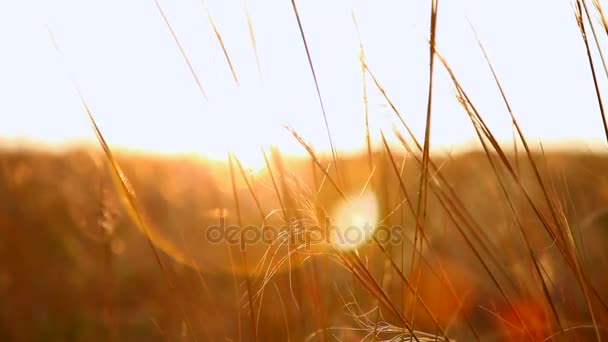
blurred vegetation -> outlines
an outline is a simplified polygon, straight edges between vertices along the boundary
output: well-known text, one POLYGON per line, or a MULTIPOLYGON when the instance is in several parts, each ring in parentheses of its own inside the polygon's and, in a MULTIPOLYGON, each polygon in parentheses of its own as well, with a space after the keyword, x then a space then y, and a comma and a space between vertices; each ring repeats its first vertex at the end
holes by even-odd
MULTIPOLYGON (((227 164, 191 158, 168 158, 124 153, 119 156, 120 164, 134 188, 138 203, 155 230, 178 251, 191 253, 195 268, 178 262, 161 249, 159 255, 167 272, 162 272, 149 245, 127 215, 109 175, 104 155, 96 151, 77 149, 61 152, 30 150, 4 150, 0 156, 0 341, 190 340, 236 340, 240 322, 244 340, 252 339, 246 299, 239 298, 242 308, 235 310, 235 280, 239 296, 245 296, 245 272, 233 272, 225 246, 205 242, 204 228, 217 223, 218 212, 225 212, 230 223, 237 221, 227 164)), ((266 284, 262 306, 256 308, 259 340, 320 339, 319 324, 328 327, 354 326, 350 302, 368 310, 377 304, 352 274, 322 252, 295 261, 266 284)), ((548 313, 537 303, 543 299, 531 296, 534 277, 518 234, 514 215, 510 212, 484 154, 475 152, 449 156, 436 156, 433 160, 489 238, 486 244, 497 263, 490 266, 521 311, 529 314, 528 323, 547 336, 548 313), (511 277, 504 276, 498 265, 502 266, 511 277)), ((589 153, 549 153, 535 155, 556 201, 560 201, 584 260, 590 280, 604 300, 608 301, 608 278, 604 272, 608 254, 608 157, 589 153)), ((441 265, 463 302, 463 307, 478 334, 486 339, 499 335, 512 314, 434 195, 430 197, 425 228, 429 240, 441 256, 441 265)), ((506 183, 517 202, 518 219, 534 233, 530 240, 549 279, 551 295, 563 321, 572 326, 589 321, 584 299, 551 241, 540 229, 540 223, 525 205, 515 184, 506 183)), ((472 338, 445 286, 435 275, 438 263, 429 258, 419 280, 420 294, 444 326, 450 326, 450 335, 462 341, 472 338)), ((377 166, 370 183, 381 204, 381 218, 387 217, 385 224, 401 224, 411 239, 414 219, 402 206, 398 181, 384 153, 375 155, 377 166)), ((360 256, 398 306, 404 302, 403 284, 386 270, 386 257, 370 244, 359 249, 360 256)), ((340 158, 344 192, 360 192, 370 174, 366 154, 340 158)), ((286 162, 292 182, 314 189, 323 176, 314 172, 309 159, 294 159, 286 162)), ((279 208, 267 171, 248 173, 266 213, 279 208)), ((258 210, 247 187, 240 183, 238 194, 243 223, 260 224, 258 210)), ((404 161, 402 177, 409 192, 416 194, 420 170, 408 156, 395 156, 404 161)), ((518 161, 520 177, 534 199, 542 196, 525 161, 518 161)), ((411 260, 412 241, 399 246, 385 246, 395 260, 404 260, 404 271, 411 260)), ((329 211, 340 200, 331 186, 323 185, 318 204, 329 211)), ((328 334, 346 340, 364 337, 368 332, 336 328, 328 334)), ((416 328, 433 331, 434 325, 422 311, 416 315, 416 328)), ((256 265, 267 246, 250 246, 249 265, 256 265)), ((563 337, 593 337, 593 329, 582 330, 563 337)), ((260 282, 252 282, 255 292, 261 288, 260 282)))

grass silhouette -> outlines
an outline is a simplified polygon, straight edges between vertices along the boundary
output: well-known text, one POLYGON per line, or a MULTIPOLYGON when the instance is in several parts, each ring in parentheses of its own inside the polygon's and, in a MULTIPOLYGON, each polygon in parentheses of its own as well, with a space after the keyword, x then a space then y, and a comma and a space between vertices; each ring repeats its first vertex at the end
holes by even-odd
MULTIPOLYGON (((455 71, 437 44, 437 24, 441 17, 440 1, 432 0, 429 24, 429 71, 424 137, 417 137, 365 57, 364 45, 359 37, 366 129, 365 152, 351 154, 335 149, 306 33, 307 19, 300 16, 295 0, 291 2, 323 117, 331 151, 320 153, 295 128, 285 128, 307 153, 305 157, 284 156, 278 148, 261 149, 266 167, 257 171, 248 170, 234 153, 229 152, 225 161, 149 156, 113 150, 83 96, 81 101, 102 150, 91 148, 52 152, 33 149, 5 149, 0 155, 0 234, 0 337, 4 340, 161 340, 314 341, 353 340, 376 341, 605 340, 608 323, 608 275, 602 271, 608 260, 608 207, 608 156, 599 153, 546 150, 529 142, 481 40, 477 41, 514 128, 513 142, 499 141, 455 71), (446 71, 456 97, 475 132, 480 149, 452 154, 433 152, 431 139, 435 72, 446 71), (381 144, 372 147, 367 94, 372 89, 381 94, 398 123, 391 132, 380 132, 381 144), (363 198, 373 202, 373 234, 355 230, 358 244, 340 245, 331 239, 341 232, 331 222, 359 222, 367 206, 352 204, 363 198), (343 221, 336 217, 337 208, 354 208, 343 221)), ((599 78, 608 76, 599 36, 608 33, 608 22, 600 2, 579 0, 572 4, 587 56, 607 141, 608 131, 599 78)), ((159 1, 154 1, 204 99, 208 96, 159 1)), ((235 84, 239 84, 238 74, 210 10, 203 4, 235 84)), ((247 13, 249 33, 258 68, 262 75, 253 23, 247 13)))

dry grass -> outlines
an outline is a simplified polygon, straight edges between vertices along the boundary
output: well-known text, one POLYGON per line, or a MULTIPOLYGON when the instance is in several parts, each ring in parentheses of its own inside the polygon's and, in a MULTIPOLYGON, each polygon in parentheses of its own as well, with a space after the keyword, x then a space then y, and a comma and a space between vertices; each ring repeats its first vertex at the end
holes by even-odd
MULTIPOLYGON (((424 138, 420 142, 365 58, 364 43, 360 42, 367 153, 353 156, 339 155, 334 146, 303 23, 294 0, 292 5, 324 118, 332 155, 320 155, 296 130, 286 128, 308 153, 308 158, 290 158, 275 150, 262 150, 266 168, 255 175, 244 168, 238 157, 230 153, 225 164, 211 161, 169 160, 114 154, 83 98, 82 102, 104 153, 73 151, 58 155, 33 151, 6 151, 1 155, 0 224, 4 238, 0 243, 0 308, 0 337, 9 340, 166 340, 311 341, 356 340, 375 341, 604 340, 608 335, 608 276, 602 271, 608 260, 608 207, 608 157, 588 153, 570 154, 534 148, 527 139, 481 41, 479 45, 514 126, 514 141, 507 144, 498 141, 436 42, 440 5, 432 0, 429 28, 429 85, 424 138), (432 154, 433 78, 438 67, 447 72, 458 100, 477 135, 480 151, 457 155, 432 154), (350 206, 367 191, 373 191, 380 207, 378 224, 389 228, 385 237, 374 234, 355 249, 342 249, 330 240, 332 226, 325 224, 336 206, 350 206), (367 94, 372 85, 384 98, 401 126, 382 133, 381 149, 374 150, 370 139, 367 94), (206 229, 221 222, 238 227, 234 243, 210 241, 206 229), (263 232, 271 227, 281 227, 269 241, 243 244, 250 230, 263 232), (393 134, 400 143, 389 145, 386 135, 393 134)), ((608 130, 598 78, 608 75, 598 36, 608 32, 608 21, 598 0, 592 9, 585 0, 576 0, 574 13, 586 50, 607 140, 608 130), (598 49, 605 75, 600 75, 592 49, 598 49), (605 32, 600 33, 592 16, 597 15, 605 32)), ((156 5, 204 97, 203 87, 158 1, 156 5)), ((237 72, 209 11, 203 4, 234 80, 238 84, 237 72)), ((254 28, 247 14, 251 40, 260 72, 254 28)))

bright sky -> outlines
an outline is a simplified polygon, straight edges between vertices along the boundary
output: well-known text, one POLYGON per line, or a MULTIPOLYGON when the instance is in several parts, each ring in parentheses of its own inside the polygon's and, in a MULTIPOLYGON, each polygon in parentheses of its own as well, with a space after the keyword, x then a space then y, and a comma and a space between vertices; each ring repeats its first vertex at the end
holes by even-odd
MULTIPOLYGON (((0 137, 16 143, 31 140, 55 143, 95 139, 74 87, 77 83, 111 145, 165 152, 195 151, 211 157, 223 157, 230 146, 245 160, 258 158, 260 144, 279 144, 286 153, 301 150, 281 125, 289 124, 318 150, 328 149, 327 137, 313 82, 290 1, 246 0, 255 32, 262 70, 260 76, 251 44, 243 0, 206 0, 206 4, 221 34, 241 84, 236 86, 200 0, 177 1, 159 0, 194 67, 209 98, 204 100, 153 0, 111 1, 26 1, 0 2, 0 137), (63 52, 54 50, 49 28, 63 52)), ((439 5, 438 50, 445 55, 498 137, 509 140, 512 131, 508 116, 466 19, 472 21, 494 64, 527 136, 548 142, 573 138, 586 144, 605 139, 584 47, 569 0, 522 0, 500 1, 478 0, 442 0, 439 5)), ((340 149, 357 149, 364 143, 364 114, 361 67, 358 58, 358 38, 352 19, 353 10, 359 24, 367 62, 412 127, 422 137, 424 126, 428 77, 428 34, 430 1, 301 0, 297 2, 335 143, 340 149)), ((474 138, 470 123, 456 101, 445 72, 439 66, 436 78, 432 143, 435 147, 461 144, 474 138)), ((369 79, 369 101, 372 133, 378 138, 380 127, 388 132, 395 118, 369 79)), ((602 87, 608 93, 604 79, 602 87)))

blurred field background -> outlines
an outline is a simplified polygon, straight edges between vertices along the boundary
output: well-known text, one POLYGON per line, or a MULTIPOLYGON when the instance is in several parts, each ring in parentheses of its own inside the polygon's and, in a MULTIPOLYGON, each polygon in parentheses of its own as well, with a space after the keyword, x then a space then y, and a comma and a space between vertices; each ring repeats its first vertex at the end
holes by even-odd
POLYGON ((278 4, 200 2, 196 18, 193 5, 154 1, 144 4, 47 5, 30 12, 23 4, 1 13, 0 40, 9 52, 0 59, 0 94, 0 296, 0 341, 587 341, 608 339, 608 153, 608 123, 604 109, 608 69, 605 57, 608 21, 600 1, 486 3, 472 0, 459 3, 433 0, 414 5, 331 2, 324 6, 292 1, 278 4), (337 241, 346 230, 366 238, 337 241))
MULTIPOLYGON (((235 222, 232 191, 225 181, 226 164, 184 157, 165 159, 142 155, 121 154, 119 160, 136 193, 142 212, 154 225, 156 231, 183 252, 189 244, 200 273, 161 252, 160 257, 167 271, 163 274, 145 238, 128 217, 105 166, 105 156, 98 151, 74 150, 53 153, 34 150, 3 150, 1 158, 2 171, 0 219, 2 223, 0 293, 2 297, 0 328, 3 340, 27 341, 32 340, 221 340, 225 337, 237 338, 238 317, 229 257, 224 246, 205 243, 204 228, 217 223, 219 213, 224 211, 231 222, 235 222), (184 326, 186 317, 193 331, 184 326)), ((373 298, 346 269, 322 254, 273 277, 257 314, 259 340, 318 339, 319 321, 328 329, 327 338, 362 339, 368 331, 351 331, 346 327, 361 328, 347 305, 355 302, 366 310, 375 305, 373 298), (314 278, 304 281, 314 269, 314 278)), ((489 264, 538 338, 548 335, 553 325, 542 298, 528 294, 535 289, 534 273, 516 230, 516 223, 502 195, 483 152, 473 152, 441 157, 433 160, 442 165, 441 172, 486 235, 489 250, 479 252, 498 261, 489 264), (508 276, 503 278, 502 267, 508 276)), ((437 274, 439 261, 462 302, 462 308, 483 341, 515 334, 517 321, 435 197, 428 203, 429 217, 425 230, 439 260, 427 256, 429 264, 419 282, 420 293, 445 327, 451 325, 452 336, 465 340, 474 339, 458 313, 456 303, 437 274)), ((562 195, 564 216, 568 221, 588 274, 603 301, 607 299, 608 278, 605 272, 607 235, 608 158, 598 154, 550 152, 541 157, 543 178, 551 181, 557 200, 562 195)), ((530 232, 538 234, 532 239, 548 281, 549 290, 564 324, 579 325, 590 320, 583 297, 552 241, 541 233, 541 225, 519 194, 516 199, 518 217, 530 232)), ((407 222, 405 229, 413 230, 412 215, 403 208, 388 216, 401 200, 398 182, 387 160, 378 166, 371 186, 381 201, 381 217, 387 216, 392 224, 407 222)), ((372 274, 382 280, 386 293, 397 303, 403 302, 403 283, 385 265, 385 257, 369 242, 358 250, 372 274)), ((347 183, 355 191, 364 184, 369 175, 366 157, 356 156, 340 160, 350 179, 347 183)), ((249 191, 244 187, 239 190, 243 220, 259 226, 261 222, 249 191)), ((311 185, 315 183, 309 160, 291 160, 290 169, 311 185)), ((529 167, 521 163, 519 173, 536 202, 543 199, 529 167)), ((404 245, 386 245, 393 259, 410 258, 413 242, 405 240, 404 245)), ((273 196, 267 173, 254 175, 260 198, 273 196)), ((246 299, 240 298, 244 340, 253 339, 248 324, 246 299)), ((416 323, 417 329, 434 331, 434 324, 419 308, 416 323)), ((318 196, 329 209, 340 201, 329 187, 318 196)), ((592 328, 570 333, 562 340, 593 338, 592 328)), ((413 160, 404 161, 404 175, 415 174, 417 167, 413 160)), ((239 294, 245 294, 244 275, 238 272, 239 294)), ((408 191, 416 192, 416 181, 407 182, 408 191)), ((511 194, 520 193, 514 184, 506 185, 511 194)), ((262 204, 269 210, 276 201, 266 199, 262 204)), ((250 265, 260 258, 250 256, 250 265)), ((260 274, 250 277, 259 282, 260 274)))

